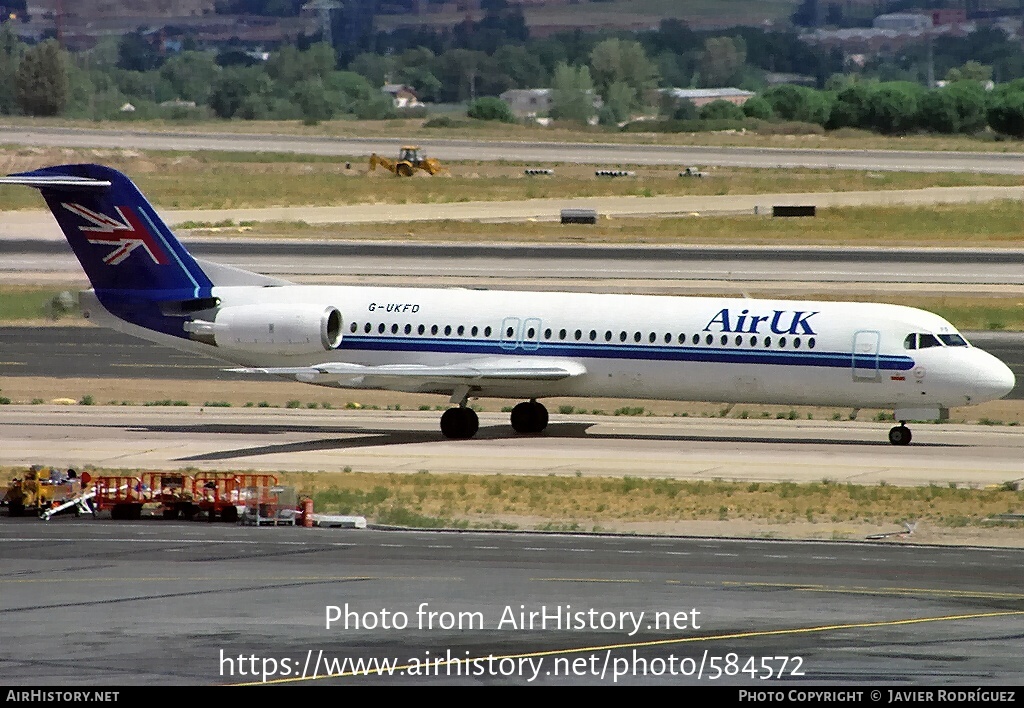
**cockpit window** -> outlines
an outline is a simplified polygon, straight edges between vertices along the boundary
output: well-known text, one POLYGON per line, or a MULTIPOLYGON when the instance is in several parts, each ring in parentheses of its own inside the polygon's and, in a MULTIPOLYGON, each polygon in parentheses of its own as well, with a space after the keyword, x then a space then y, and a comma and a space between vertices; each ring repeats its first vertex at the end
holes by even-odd
POLYGON ((927 333, 913 333, 906 336, 904 343, 904 348, 909 350, 945 346, 958 346, 965 347, 969 346, 965 339, 959 334, 945 334, 935 335, 927 333))

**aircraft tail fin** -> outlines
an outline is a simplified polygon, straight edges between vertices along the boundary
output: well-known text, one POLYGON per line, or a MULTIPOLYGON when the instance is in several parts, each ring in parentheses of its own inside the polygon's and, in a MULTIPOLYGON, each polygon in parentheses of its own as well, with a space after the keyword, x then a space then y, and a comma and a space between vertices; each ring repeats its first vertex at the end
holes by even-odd
POLYGON ((208 297, 213 284, 206 273, 178 240, 131 180, 117 170, 94 163, 48 167, 0 178, 0 184, 17 184, 39 189, 96 291, 161 291, 161 296, 208 297))

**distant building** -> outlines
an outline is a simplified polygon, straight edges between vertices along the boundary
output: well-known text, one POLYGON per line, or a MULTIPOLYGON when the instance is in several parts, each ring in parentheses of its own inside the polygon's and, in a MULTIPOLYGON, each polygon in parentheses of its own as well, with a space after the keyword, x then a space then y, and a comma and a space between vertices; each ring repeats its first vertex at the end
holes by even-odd
POLYGON ((717 100, 723 100, 741 106, 750 98, 756 94, 736 88, 727 87, 725 88, 690 89, 673 88, 659 89, 660 94, 669 96, 677 101, 688 100, 698 108, 717 100))
POLYGON ((422 105, 413 89, 407 85, 401 84, 385 84, 380 90, 391 97, 395 108, 409 108, 422 105))
POLYGON ((519 117, 532 117, 549 112, 551 105, 551 88, 539 88, 537 89, 510 89, 500 94, 499 98, 509 106, 513 114, 519 117))
MULTIPOLYGON (((532 89, 510 89, 500 94, 499 98, 507 104, 514 115, 521 118, 528 117, 532 118, 549 112, 552 106, 552 88, 534 88, 532 89)), ((591 91, 593 95, 593 107, 598 111, 604 104, 600 96, 595 94, 591 91)))
POLYGON ((904 13, 892 13, 877 16, 873 21, 874 29, 891 30, 899 32, 912 32, 929 29, 933 26, 933 20, 932 15, 928 14, 904 13))

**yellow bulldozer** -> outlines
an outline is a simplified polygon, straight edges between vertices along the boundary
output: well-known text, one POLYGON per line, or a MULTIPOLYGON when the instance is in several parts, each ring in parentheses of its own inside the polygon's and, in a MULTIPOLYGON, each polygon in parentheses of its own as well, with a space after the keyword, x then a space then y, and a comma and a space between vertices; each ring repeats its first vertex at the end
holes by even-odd
POLYGON ((411 177, 417 169, 435 175, 446 170, 437 159, 427 157, 425 153, 418 146, 401 146, 397 162, 374 154, 370 155, 369 166, 371 172, 379 166, 399 176, 406 177, 411 177))

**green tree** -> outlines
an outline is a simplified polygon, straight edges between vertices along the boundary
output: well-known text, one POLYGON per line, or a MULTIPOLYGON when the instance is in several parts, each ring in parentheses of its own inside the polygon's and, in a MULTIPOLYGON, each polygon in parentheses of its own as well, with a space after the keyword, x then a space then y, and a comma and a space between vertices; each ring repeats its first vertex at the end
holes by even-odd
POLYGON ((210 97, 210 106, 220 118, 230 118, 236 115, 250 119, 259 117, 263 111, 260 106, 266 106, 265 97, 271 93, 272 83, 269 77, 260 69, 255 67, 226 67, 214 83, 210 97))
POLYGON ((305 79, 296 84, 291 95, 292 102, 300 109, 305 123, 309 125, 315 125, 322 121, 331 119, 334 115, 338 102, 330 93, 321 78, 319 76, 305 79))
MULTIPOLYGON (((656 65, 648 58, 642 45, 636 41, 611 38, 596 44, 590 54, 590 64, 594 84, 597 91, 607 103, 611 87, 616 84, 621 84, 631 89, 633 95, 630 108, 640 105, 650 91, 657 86, 658 72, 656 65)), ((620 98, 623 92, 619 88, 620 98)))
POLYGON ((556 67, 552 82, 551 105, 550 113, 553 118, 587 123, 595 113, 593 83, 588 66, 572 66, 562 63, 556 67))
POLYGON ((507 103, 496 97, 483 97, 474 101, 469 107, 466 114, 471 118, 490 121, 497 121, 507 123, 515 123, 515 117, 507 103))
POLYGON ((987 113, 988 124, 997 132, 1019 138, 1024 138, 1024 90, 1015 90, 1011 88, 996 92, 991 98, 991 103, 987 113))
POLYGON ((883 134, 903 134, 919 126, 919 105, 925 91, 920 85, 909 82, 887 82, 877 86, 869 98, 871 128, 883 134))
POLYGON ((13 28, 13 23, 8 22, 0 25, 0 114, 11 114, 17 111, 18 107, 15 86, 15 78, 20 61, 25 50, 25 46, 19 39, 13 28))
POLYGON ((719 99, 708 103, 700 109, 699 115, 700 119, 709 120, 725 119, 732 120, 742 120, 746 117, 742 108, 728 101, 719 99))
POLYGON ((617 81, 608 88, 604 108, 608 108, 608 119, 604 123, 622 123, 630 118, 631 109, 636 105, 637 99, 635 89, 625 82, 617 81))
POLYGON ((986 122, 986 93, 981 84, 973 80, 966 80, 950 84, 943 88, 930 91, 922 96, 920 102, 921 127, 940 133, 963 133, 972 134, 984 129, 986 122))
POLYGON ((184 51, 168 59, 159 70, 160 76, 168 85, 176 98, 201 104, 207 103, 213 83, 221 70, 217 65, 214 56, 207 52, 191 51, 184 51))
POLYGON ((981 64, 980 62, 973 60, 969 60, 962 66, 949 69, 945 77, 947 82, 952 83, 963 81, 972 81, 983 83, 990 81, 992 77, 993 67, 981 64))
POLYGON ((848 83, 838 91, 829 116, 827 127, 831 129, 850 127, 869 129, 871 112, 870 101, 873 86, 860 81, 854 81, 848 83))
POLYGON ((36 116, 53 116, 62 112, 67 104, 69 96, 69 63, 67 55, 60 47, 56 40, 50 39, 28 49, 19 64, 15 76, 15 88, 17 104, 25 114, 36 116))
POLYGON ((751 96, 741 107, 744 114, 748 117, 766 120, 771 120, 774 116, 771 105, 764 99, 759 96, 751 96))
POLYGON ((742 37, 713 37, 706 40, 700 58, 699 66, 700 78, 700 85, 706 87, 723 87, 737 83, 746 61, 746 45, 742 37))
POLYGON ((831 109, 831 103, 825 94, 808 87, 786 84, 767 90, 762 97, 769 103, 774 113, 779 117, 785 120, 801 121, 825 125, 831 109))

